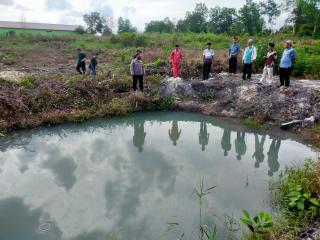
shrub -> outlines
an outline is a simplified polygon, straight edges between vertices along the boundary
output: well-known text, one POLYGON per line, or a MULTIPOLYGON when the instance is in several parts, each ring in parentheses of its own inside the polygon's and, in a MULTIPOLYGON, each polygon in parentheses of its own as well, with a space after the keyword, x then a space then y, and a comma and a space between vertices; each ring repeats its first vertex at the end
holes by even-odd
POLYGON ((264 126, 263 124, 259 123, 256 119, 252 117, 249 117, 243 120, 243 124, 253 128, 263 128, 264 126))
POLYGON ((317 160, 307 160, 302 167, 288 167, 279 175, 279 179, 270 183, 271 199, 272 204, 280 209, 280 212, 278 218, 283 220, 277 224, 273 230, 276 237, 276 239, 283 239, 283 236, 291 235, 293 239, 297 238, 302 231, 309 226, 320 216, 319 199, 320 201, 320 158, 317 160))
POLYGON ((82 26, 78 26, 75 30, 76 33, 82 35, 86 32, 84 27, 82 26))
POLYGON ((33 77, 26 75, 24 76, 22 76, 19 81, 19 82, 22 87, 29 88, 34 88, 35 81, 33 77))

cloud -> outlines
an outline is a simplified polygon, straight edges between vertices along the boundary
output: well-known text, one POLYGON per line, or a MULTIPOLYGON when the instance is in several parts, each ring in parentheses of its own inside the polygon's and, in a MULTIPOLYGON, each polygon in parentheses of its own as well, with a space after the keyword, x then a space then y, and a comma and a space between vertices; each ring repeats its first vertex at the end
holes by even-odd
POLYGON ((54 0, 56 1, 50 0, 46 0, 46 9, 49 10, 66 10, 71 9, 72 6, 71 5, 67 0, 54 0))
POLYGON ((131 6, 125 6, 127 7, 123 7, 122 12, 123 10, 123 17, 125 18, 129 18, 130 14, 134 14, 136 12, 136 8, 131 6))
POLYGON ((0 5, 9 6, 13 6, 14 5, 14 1, 12 0, 0 0, 0 5))
POLYGON ((102 16, 109 17, 113 16, 114 14, 113 8, 107 4, 100 2, 99 2, 95 0, 91 0, 90 2, 92 7, 93 7, 93 11, 95 11, 101 13, 102 16))

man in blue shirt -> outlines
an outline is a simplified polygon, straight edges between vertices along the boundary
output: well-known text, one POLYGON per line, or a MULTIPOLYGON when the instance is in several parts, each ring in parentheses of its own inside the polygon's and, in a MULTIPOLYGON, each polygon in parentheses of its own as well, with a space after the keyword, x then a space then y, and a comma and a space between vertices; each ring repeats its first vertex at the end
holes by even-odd
POLYGON ((287 40, 285 44, 285 49, 282 56, 280 63, 280 86, 278 87, 286 86, 284 87, 289 87, 290 85, 290 77, 292 69, 293 63, 295 62, 296 52, 292 47, 292 43, 294 43, 290 40, 287 40))
POLYGON ((237 68, 237 59, 238 55, 240 52, 240 45, 236 42, 238 42, 238 38, 237 37, 233 37, 233 44, 230 45, 229 50, 228 56, 229 58, 229 73, 234 73, 235 75, 237 68))

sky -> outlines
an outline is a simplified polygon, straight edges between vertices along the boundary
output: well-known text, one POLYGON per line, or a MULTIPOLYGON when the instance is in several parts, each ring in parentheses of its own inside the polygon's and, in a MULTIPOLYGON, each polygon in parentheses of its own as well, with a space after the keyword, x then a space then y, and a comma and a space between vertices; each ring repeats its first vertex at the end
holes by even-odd
MULTIPOLYGON (((79 25, 84 25, 83 19, 83 15, 93 11, 97 11, 107 18, 108 22, 117 22, 118 17, 123 17, 129 19, 133 25, 137 27, 139 31, 143 31, 146 23, 152 20, 160 20, 169 17, 173 22, 185 17, 185 11, 192 11, 197 3, 201 2, 206 4, 209 8, 217 5, 222 6, 240 8, 245 2, 245 0, 225 0, 221 1, 209 0, 141 0, 79 0, 75 1, 69 0, 0 0, 0 21, 23 21, 30 22, 53 23, 79 25)), ((116 27, 115 23, 113 31, 116 27)))

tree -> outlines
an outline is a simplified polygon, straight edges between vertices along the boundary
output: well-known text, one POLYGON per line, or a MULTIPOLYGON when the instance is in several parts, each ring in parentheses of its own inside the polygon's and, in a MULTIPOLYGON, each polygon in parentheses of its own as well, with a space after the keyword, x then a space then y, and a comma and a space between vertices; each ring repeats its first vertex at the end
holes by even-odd
POLYGON ((130 33, 137 32, 137 29, 134 27, 132 25, 129 19, 124 19, 121 17, 119 17, 118 22, 118 33, 130 33))
POLYGON ((102 35, 111 35, 112 33, 112 32, 111 28, 107 25, 105 25, 103 30, 102 35))
POLYGON ((244 28, 245 32, 250 33, 248 34, 253 35, 257 33, 261 33, 264 25, 264 21, 260 14, 259 7, 257 3, 253 2, 253 0, 246 0, 246 2, 243 6, 239 11, 239 20, 242 24, 244 28))
POLYGON ((174 31, 175 27, 174 23, 168 18, 163 19, 165 20, 159 21, 151 21, 151 22, 146 24, 145 32, 156 32, 163 33, 163 32, 167 33, 171 33, 174 31))
POLYGON ((195 8, 193 12, 189 12, 189 10, 186 14, 185 20, 184 20, 188 31, 194 32, 195 33, 206 32, 207 30, 207 21, 208 9, 204 3, 197 3, 195 8))
POLYGON ((187 32, 187 24, 185 20, 179 20, 176 25, 176 31, 179 32, 187 32))
POLYGON ((82 34, 81 35, 85 33, 85 28, 83 26, 79 26, 75 28, 75 32, 78 34, 82 34))
POLYGON ((292 26, 293 34, 299 33, 301 35, 313 35, 317 34, 320 17, 320 4, 319 0, 287 0, 285 5, 284 10, 288 12, 289 16, 287 20, 292 26))
POLYGON ((260 11, 261 15, 266 16, 268 20, 268 24, 271 26, 275 25, 274 24, 275 18, 279 17, 280 13, 281 13, 280 6, 281 5, 277 4, 274 0, 267 0, 259 3, 260 7, 260 11))
POLYGON ((87 32, 91 34, 102 33, 106 25, 106 21, 104 17, 99 15, 101 14, 98 12, 92 12, 92 13, 84 15, 84 20, 87 26, 88 26, 87 31, 87 32))
POLYGON ((209 14, 208 30, 211 32, 216 33, 224 33, 228 32, 230 28, 235 21, 237 17, 235 8, 229 8, 216 6, 216 7, 210 9, 209 14))

